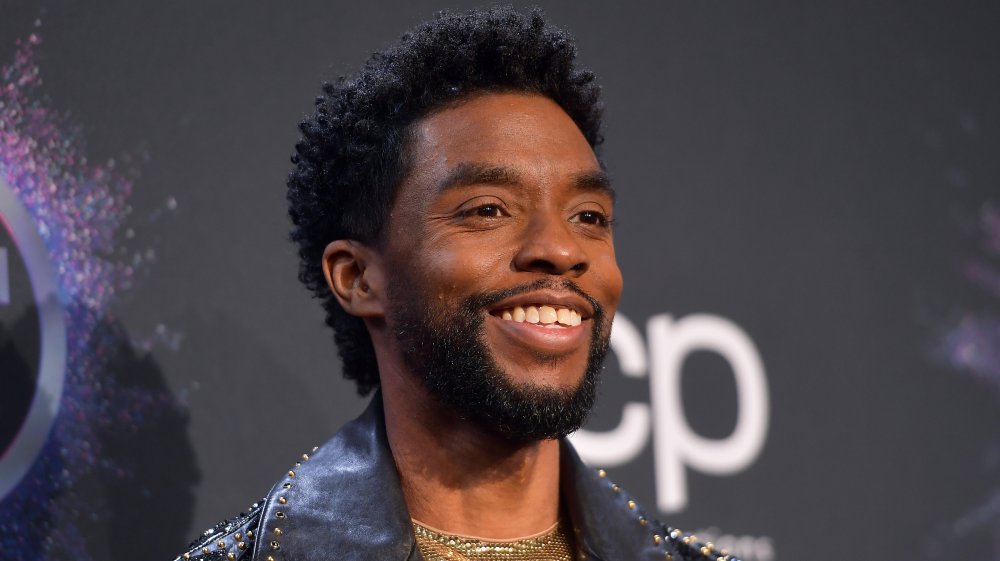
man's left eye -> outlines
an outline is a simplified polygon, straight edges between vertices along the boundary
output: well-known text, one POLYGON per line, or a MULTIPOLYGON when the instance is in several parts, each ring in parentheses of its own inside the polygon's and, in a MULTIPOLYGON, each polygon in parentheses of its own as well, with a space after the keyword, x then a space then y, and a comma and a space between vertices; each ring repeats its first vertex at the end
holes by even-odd
POLYGON ((478 217, 494 218, 503 216, 503 210, 498 204, 486 204, 473 209, 473 211, 478 217))
POLYGON ((603 227, 607 227, 611 221, 602 213, 597 211, 589 210, 588 211, 584 211, 577 214, 570 219, 571 222, 576 222, 590 225, 594 225, 603 227))

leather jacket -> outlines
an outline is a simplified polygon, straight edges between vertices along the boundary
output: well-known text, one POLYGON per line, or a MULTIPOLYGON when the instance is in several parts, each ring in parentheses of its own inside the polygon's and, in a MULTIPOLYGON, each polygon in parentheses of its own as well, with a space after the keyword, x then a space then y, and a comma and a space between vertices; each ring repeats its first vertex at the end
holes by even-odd
MULTIPOLYGON (((305 455, 274 486, 264 500, 253 504, 247 513, 209 529, 177 561, 191 560, 202 561, 423 561, 416 541, 385 431, 381 395, 377 394, 364 414, 344 426, 329 442, 305 455)), ((643 515, 642 509, 617 485, 608 480, 604 471, 586 467, 568 441, 561 441, 561 492, 571 521, 580 559, 590 561, 672 560, 677 561, 737 561, 732 557, 643 515)))

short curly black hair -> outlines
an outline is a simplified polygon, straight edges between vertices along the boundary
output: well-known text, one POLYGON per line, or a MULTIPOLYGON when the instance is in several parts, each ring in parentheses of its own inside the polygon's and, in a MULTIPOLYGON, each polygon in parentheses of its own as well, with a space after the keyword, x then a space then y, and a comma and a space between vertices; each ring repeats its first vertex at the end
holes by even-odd
POLYGON ((323 95, 315 99, 315 111, 299 124, 302 136, 291 159, 294 166, 287 180, 289 213, 294 226, 290 239, 298 245, 300 281, 322 302, 343 363, 343 376, 356 382, 359 395, 369 394, 380 383, 372 342, 362 320, 343 311, 327 285, 322 268, 322 256, 329 241, 348 239, 379 245, 395 192, 407 173, 407 142, 413 123, 444 105, 482 93, 511 91, 535 93, 553 99, 572 118, 594 150, 602 142, 600 89, 592 72, 574 66, 576 51, 572 36, 548 23, 538 8, 525 15, 507 6, 459 13, 444 12, 404 34, 398 42, 382 52, 375 52, 355 76, 322 85, 323 95))

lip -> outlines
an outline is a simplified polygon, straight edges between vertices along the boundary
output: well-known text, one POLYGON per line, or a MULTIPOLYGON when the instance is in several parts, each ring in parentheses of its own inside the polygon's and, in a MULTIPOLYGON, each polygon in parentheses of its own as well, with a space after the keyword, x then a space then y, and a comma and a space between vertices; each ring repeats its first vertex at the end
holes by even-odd
POLYGON ((495 343, 521 350, 555 356, 565 356, 586 347, 586 340, 590 335, 593 309, 590 303, 583 297, 573 292, 550 290, 541 290, 524 293, 501 301, 490 307, 487 324, 494 335, 493 339, 495 343), (540 324, 505 320, 499 317, 502 311, 517 306, 525 307, 532 305, 538 306, 545 305, 572 309, 580 314, 582 322, 575 326, 546 327, 540 324))
POLYGON ((586 347, 585 343, 591 329, 590 319, 585 319, 578 325, 571 327, 546 327, 542 325, 503 319, 491 314, 487 318, 487 328, 497 336, 493 338, 494 342, 520 349, 555 356, 567 355, 586 347))
POLYGON ((549 290, 540 290, 517 295, 499 302, 489 308, 490 316, 497 316, 504 310, 519 306, 524 307, 533 305, 538 306, 546 305, 571 309, 579 313, 584 321, 591 319, 593 315, 593 309, 590 303, 583 297, 573 292, 549 290))

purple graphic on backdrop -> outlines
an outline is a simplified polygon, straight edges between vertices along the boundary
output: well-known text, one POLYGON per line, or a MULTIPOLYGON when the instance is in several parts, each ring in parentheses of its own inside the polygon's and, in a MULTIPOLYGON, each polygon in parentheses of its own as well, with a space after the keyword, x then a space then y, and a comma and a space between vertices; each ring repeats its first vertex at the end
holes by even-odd
MULTIPOLYGON (((983 312, 966 312, 959 323, 948 334, 944 343, 944 356, 953 367, 976 377, 1000 392, 1000 315, 983 312)), ((980 227, 982 235, 982 252, 986 256, 973 258, 967 261, 962 268, 964 278, 1000 302, 1000 211, 993 204, 985 204, 980 211, 980 227)))
MULTIPOLYGON (((174 399, 165 391, 120 384, 109 372, 109 364, 128 340, 112 321, 111 307, 120 293, 130 289, 138 273, 146 266, 148 252, 131 250, 119 234, 132 212, 127 202, 135 179, 132 162, 89 163, 80 129, 71 125, 39 92, 42 81, 32 50, 41 42, 36 34, 17 43, 14 60, 0 71, 0 189, 17 199, 1 207, 10 246, 4 248, 3 286, 11 291, 19 262, 28 270, 36 304, 33 314, 45 315, 37 304, 54 300, 64 329, 64 358, 54 357, 64 368, 58 375, 60 384, 44 387, 45 373, 30 372, 36 386, 26 394, 50 413, 45 430, 35 434, 19 433, 20 442, 33 439, 31 449, 18 457, 19 465, 4 466, 4 472, 19 473, 0 490, 0 550, 4 559, 92 559, 84 545, 87 537, 86 527, 103 509, 77 487, 87 477, 130 479, 129 467, 102 449, 102 435, 132 433, 171 406, 174 399), (29 217, 43 246, 29 247, 14 221, 29 217), (48 260, 52 295, 39 294, 37 259, 48 260)), ((41 334, 38 357, 27 356, 24 364, 45 363, 58 346, 41 334)), ((6 334, 16 338, 27 330, 8 325, 6 334)), ((28 318, 26 326, 37 320, 43 328, 51 320, 28 318)), ((7 306, 16 296, 9 294, 7 306)))
MULTIPOLYGON (((944 336, 939 352, 942 359, 955 370, 971 376, 996 392, 997 402, 1000 407, 1000 307, 993 307, 993 312, 986 309, 965 311, 944 336)), ((975 257, 968 259, 961 268, 963 278, 986 295, 991 302, 1000 304, 1000 210, 992 202, 982 205, 979 215, 980 246, 975 257)), ((983 502, 968 511, 951 525, 952 538, 960 541, 970 533, 992 528, 994 533, 1000 537, 1000 486, 996 486, 990 497, 984 497, 983 502)), ((993 464, 992 469, 1000 471, 1000 440, 994 443, 995 448, 988 454, 987 463, 993 464)), ((992 558, 1000 560, 1000 541, 992 558)))

